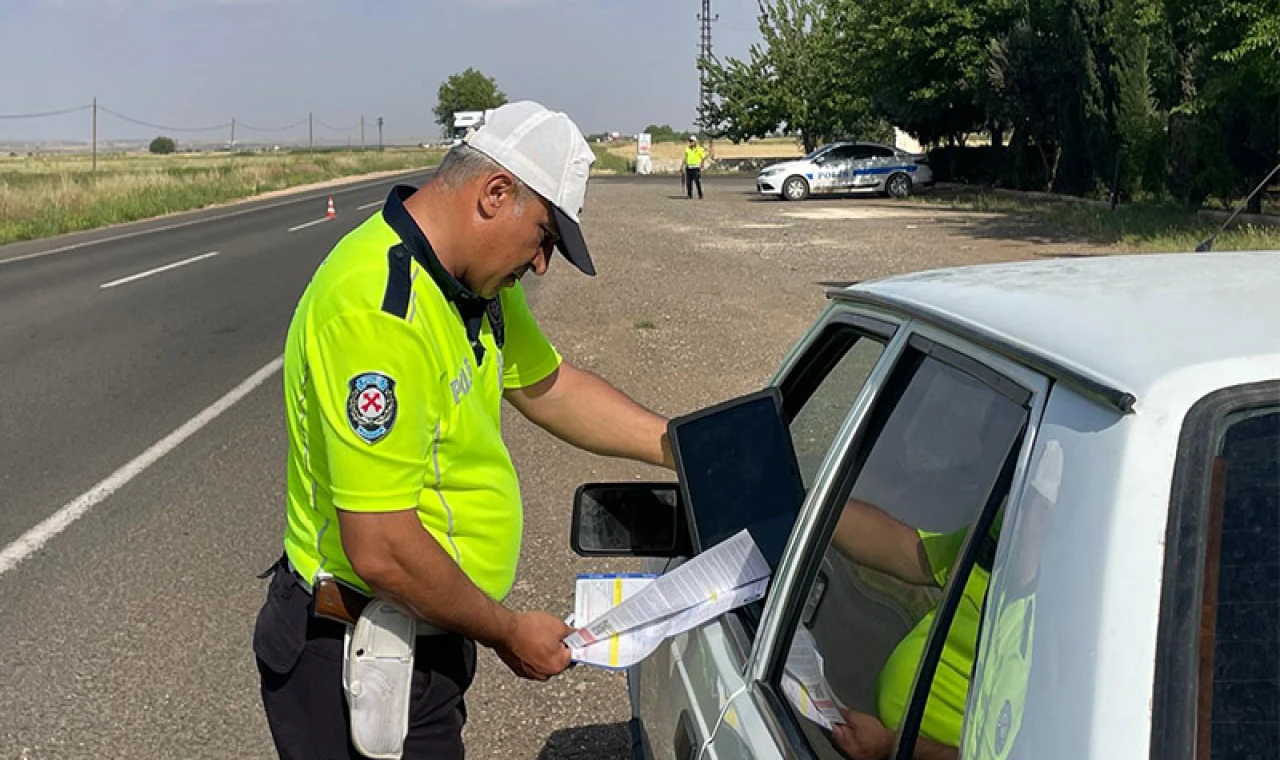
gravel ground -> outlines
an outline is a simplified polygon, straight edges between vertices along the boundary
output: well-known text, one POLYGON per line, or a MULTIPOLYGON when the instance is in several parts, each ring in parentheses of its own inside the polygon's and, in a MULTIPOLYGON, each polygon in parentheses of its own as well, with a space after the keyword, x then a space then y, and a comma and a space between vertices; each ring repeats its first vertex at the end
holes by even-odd
MULTIPOLYGON (((919 203, 855 198, 813 200, 800 204, 758 199, 749 181, 705 177, 706 200, 685 200, 676 177, 596 180, 592 185, 583 224, 600 275, 586 279, 560 259, 532 288, 534 309, 544 329, 568 361, 601 374, 641 403, 666 415, 682 414, 759 388, 825 304, 825 282, 861 280, 938 267, 1042 257, 1097 255, 1108 250, 1063 237, 1028 218, 949 211, 919 203)), ((628 757, 626 677, 580 666, 544 685, 516 680, 493 654, 483 650, 475 684, 469 693, 468 756, 474 758, 621 758, 628 757)), ((544 609, 561 616, 571 611, 573 578, 579 572, 627 568, 628 561, 583 560, 570 552, 568 538, 572 492, 581 482, 670 476, 645 466, 594 457, 562 444, 508 411, 507 438, 525 489, 526 530, 518 581, 507 603, 518 609, 544 609)))

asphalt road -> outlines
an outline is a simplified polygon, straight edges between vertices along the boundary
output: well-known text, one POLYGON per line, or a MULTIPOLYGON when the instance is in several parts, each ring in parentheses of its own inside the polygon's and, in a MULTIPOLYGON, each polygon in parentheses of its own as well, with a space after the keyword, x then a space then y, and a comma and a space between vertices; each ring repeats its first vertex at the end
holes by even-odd
MULTIPOLYGON (((265 723, 259 714, 248 635, 260 586, 253 575, 279 554, 284 444, 276 362, 294 306, 311 273, 335 241, 374 211, 393 183, 386 179, 43 242, 0 248, 0 528, 0 638, 10 646, 0 696, 0 757, 170 757, 266 755, 265 723), (177 446, 165 445, 167 438, 257 373, 261 383, 177 446), (92 508, 58 534, 48 518, 87 504, 92 508), (334 195, 337 219, 288 230, 325 217, 326 197, 334 195), (144 470, 136 459, 150 452, 155 462, 144 470)), ((422 182, 422 172, 396 181, 422 182)))
MULTIPOLYGON (((0 690, 0 758, 272 757, 249 638, 265 586, 253 576, 279 556, 283 517, 284 424, 277 362, 294 305, 314 268, 340 237, 374 212, 394 181, 383 180, 0 249, 0 611, 0 638, 7 651, 0 690), (336 200, 337 219, 321 222, 329 194, 336 200)), ((942 265, 1083 252, 1080 246, 1020 221, 899 203, 835 200, 798 204, 758 201, 747 182, 708 176, 706 202, 684 200, 675 177, 594 181, 584 225, 601 275, 586 279, 561 262, 535 284, 533 302, 542 326, 567 358, 606 377, 642 402, 666 414, 683 413, 757 388, 825 303, 822 281, 858 279, 942 265)), ((626 756, 624 678, 582 667, 544 685, 518 681, 489 653, 483 651, 466 733, 470 757, 561 760, 626 756)), ((645 467, 589 456, 554 441, 508 410, 503 423, 524 489, 526 533, 511 606, 568 614, 574 573, 619 566, 576 559, 568 549, 569 503, 574 487, 585 481, 655 476, 645 467)))

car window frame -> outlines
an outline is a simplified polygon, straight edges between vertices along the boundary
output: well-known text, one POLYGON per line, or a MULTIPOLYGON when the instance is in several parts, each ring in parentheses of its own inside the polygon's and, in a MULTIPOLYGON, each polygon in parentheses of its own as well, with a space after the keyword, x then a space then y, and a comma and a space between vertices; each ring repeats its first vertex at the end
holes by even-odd
POLYGON ((1149 757, 1153 760, 1194 760, 1198 753, 1199 729, 1198 703, 1201 697, 1200 660, 1200 629, 1206 579, 1206 564, 1210 525, 1209 505, 1214 484, 1214 464, 1218 435, 1230 416, 1260 408, 1280 407, 1280 379, 1229 386, 1204 396, 1187 410, 1179 436, 1172 478, 1165 541, 1165 557, 1156 643, 1155 670, 1151 693, 1152 715, 1149 757))
POLYGON ((781 373, 769 386, 778 388, 782 395, 783 418, 789 428, 799 412, 852 347, 838 350, 826 340, 834 329, 850 329, 866 338, 877 340, 887 348, 899 327, 896 323, 861 314, 835 312, 814 331, 813 340, 808 342, 785 373, 781 373), (827 354, 821 357, 822 365, 819 370, 812 364, 801 366, 817 352, 827 354))
MULTIPOLYGON (((873 389, 871 379, 845 421, 820 470, 819 480, 807 497, 774 582, 781 578, 786 585, 777 601, 770 601, 754 641, 747 676, 752 700, 785 757, 808 758, 815 757, 794 714, 773 682, 778 680, 785 665, 786 654, 808 594, 838 522, 836 506, 846 501, 857 477, 852 467, 863 451, 868 426, 890 375, 897 369, 914 337, 930 343, 944 362, 959 356, 965 365, 956 368, 971 375, 974 366, 1013 383, 1029 394, 1026 402, 1027 420, 1020 436, 1006 510, 1016 510, 1020 503, 1048 398, 1055 383, 1049 376, 1010 357, 927 323, 910 318, 900 328, 875 370, 884 374, 873 389)), ((942 595, 954 610, 964 587, 956 582, 962 574, 966 582, 977 552, 972 529, 962 550, 971 565, 963 572, 953 572, 942 595)), ((925 647, 930 648, 939 636, 937 616, 925 647)), ((917 700, 919 668, 912 684, 911 703, 917 700)), ((994 508, 989 502, 981 513, 994 519, 994 508)), ((903 749, 900 733, 892 757, 903 749)))
MULTIPOLYGON (((879 342, 883 347, 880 356, 859 393, 859 397, 867 388, 876 372, 883 364, 895 337, 903 329, 900 322, 877 315, 854 312, 837 304, 833 304, 785 360, 784 364, 765 387, 777 387, 782 396, 783 420, 789 428, 799 411, 857 342, 838 350, 827 350, 835 343, 830 338, 835 330, 847 331, 858 334, 857 340, 870 339, 879 342), (813 363, 806 361, 821 353, 821 369, 815 371, 813 363), (789 399, 797 397, 797 392, 801 393, 799 403, 793 407, 788 404, 789 399)), ((755 643, 758 626, 747 619, 746 610, 739 608, 722 615, 721 619, 727 621, 728 638, 738 658, 739 673, 743 672, 755 643)), ((856 397, 849 406, 856 404, 856 397)))
POLYGON ((837 145, 829 151, 821 156, 825 162, 850 160, 853 156, 853 152, 856 146, 850 145, 837 145))
MULTIPOLYGON (((777 387, 782 394, 784 420, 789 427, 799 409, 788 407, 788 399, 794 395, 794 388, 787 388, 788 384, 803 382, 808 386, 803 399, 808 400, 849 349, 826 358, 826 368, 815 383, 811 377, 800 377, 801 374, 812 375, 812 369, 802 365, 813 352, 824 350, 823 343, 832 327, 846 326, 862 332, 868 337, 882 339, 884 347, 876 367, 884 364, 894 338, 905 326, 908 320, 874 309, 853 309, 846 305, 832 301, 801 339, 795 343, 768 381, 765 387, 777 387)), ((755 631, 749 630, 740 611, 735 610, 720 617, 735 658, 739 673, 744 673, 755 644, 755 631)))

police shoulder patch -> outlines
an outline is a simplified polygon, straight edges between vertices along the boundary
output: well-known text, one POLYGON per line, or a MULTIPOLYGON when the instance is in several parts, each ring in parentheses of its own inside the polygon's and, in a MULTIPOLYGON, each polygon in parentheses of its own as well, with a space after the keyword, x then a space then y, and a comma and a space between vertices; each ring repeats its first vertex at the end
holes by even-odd
POLYGON ((395 421, 397 409, 397 403, 395 395, 395 381, 387 375, 379 372, 366 372, 353 377, 349 382, 349 392, 347 404, 348 420, 355 433, 368 443, 376 443, 388 435, 395 421))

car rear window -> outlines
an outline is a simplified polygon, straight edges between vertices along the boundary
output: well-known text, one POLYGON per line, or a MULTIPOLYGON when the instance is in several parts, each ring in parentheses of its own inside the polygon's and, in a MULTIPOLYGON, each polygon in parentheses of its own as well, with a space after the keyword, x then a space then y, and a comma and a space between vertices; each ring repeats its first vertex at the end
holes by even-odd
POLYGON ((1216 600, 1211 575, 1206 590, 1206 614, 1213 619, 1212 680, 1209 693, 1201 692, 1201 710, 1208 710, 1210 758, 1280 759, 1280 504, 1280 408, 1249 412, 1228 419, 1215 469, 1216 490, 1219 496, 1210 508, 1209 573, 1213 571, 1215 553, 1217 560, 1216 600), (1220 532, 1212 526, 1220 520, 1220 532))

